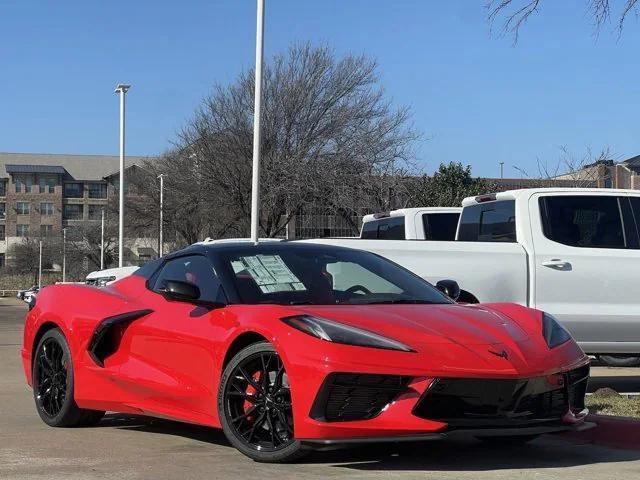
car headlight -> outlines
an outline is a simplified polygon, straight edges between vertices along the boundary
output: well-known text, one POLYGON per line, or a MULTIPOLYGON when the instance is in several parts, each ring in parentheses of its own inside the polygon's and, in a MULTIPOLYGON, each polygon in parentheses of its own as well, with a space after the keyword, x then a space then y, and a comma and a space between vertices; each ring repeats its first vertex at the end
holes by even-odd
POLYGON ((552 349, 572 339, 571 334, 563 327, 559 323, 553 316, 547 313, 543 313, 542 324, 543 322, 543 335, 548 346, 552 349))
POLYGON ((311 315, 299 315, 281 318, 281 320, 293 328, 322 340, 337 343, 358 346, 394 350, 408 352, 415 352, 411 348, 395 340, 378 335, 372 332, 311 315))

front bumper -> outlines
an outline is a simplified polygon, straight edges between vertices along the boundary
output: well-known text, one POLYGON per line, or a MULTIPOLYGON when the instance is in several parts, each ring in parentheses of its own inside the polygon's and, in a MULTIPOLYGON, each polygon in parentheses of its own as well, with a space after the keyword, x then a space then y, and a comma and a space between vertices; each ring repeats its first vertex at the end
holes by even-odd
MULTIPOLYGON (((462 435, 468 430, 479 436, 504 435, 531 435, 583 428, 584 420, 583 403, 575 402, 575 398, 584 397, 584 392, 573 396, 572 407, 551 416, 539 415, 529 421, 523 421, 500 423, 491 418, 484 422, 452 422, 445 418, 417 412, 417 407, 423 403, 428 392, 437 379, 481 379, 509 381, 518 387, 524 380, 554 378, 584 367, 588 372, 588 358, 581 353, 577 355, 569 350, 562 360, 555 358, 538 368, 526 371, 518 368, 501 371, 488 371, 482 368, 471 368, 465 371, 449 372, 432 368, 407 368, 407 359, 409 354, 379 351, 376 355, 347 362, 328 361, 331 357, 326 350, 324 356, 317 354, 326 362, 305 362, 289 361, 287 367, 292 383, 292 398, 294 406, 294 426, 297 438, 306 443, 318 446, 347 443, 430 440, 462 435), (317 403, 327 393, 323 391, 329 378, 336 374, 394 376, 399 379, 407 380, 402 392, 380 408, 380 404, 370 403, 379 409, 373 409, 359 419, 353 412, 354 399, 347 399, 344 408, 324 400, 333 410, 333 415, 325 415, 330 410, 317 403), (343 419, 337 417, 334 412, 343 410, 346 414, 343 419)), ((417 354, 412 365, 424 365, 417 354)), ((355 401, 361 402, 363 395, 354 395, 355 401)), ((523 412, 515 411, 514 419, 523 412)), ((534 391, 540 387, 536 382, 534 391)))

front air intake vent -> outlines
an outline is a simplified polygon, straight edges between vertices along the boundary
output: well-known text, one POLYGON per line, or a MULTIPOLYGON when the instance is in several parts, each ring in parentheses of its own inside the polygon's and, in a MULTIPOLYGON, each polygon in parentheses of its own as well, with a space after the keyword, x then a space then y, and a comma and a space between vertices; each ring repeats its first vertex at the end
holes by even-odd
POLYGON ((313 405, 310 415, 314 419, 327 422, 342 421, 364 420, 374 418, 391 402, 402 392, 406 390, 410 377, 390 375, 346 373, 335 373, 328 376, 322 386, 313 405))

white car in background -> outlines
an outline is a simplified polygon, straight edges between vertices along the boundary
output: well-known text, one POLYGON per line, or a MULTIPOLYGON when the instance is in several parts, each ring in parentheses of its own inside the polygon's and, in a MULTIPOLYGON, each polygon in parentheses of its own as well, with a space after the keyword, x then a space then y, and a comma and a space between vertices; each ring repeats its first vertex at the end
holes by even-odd
POLYGON ((421 240, 440 241, 455 240, 459 218, 462 211, 462 207, 424 207, 420 208, 405 208, 382 213, 377 213, 364 216, 360 235, 360 239, 395 240, 421 240))
POLYGON ((95 271, 88 274, 84 282, 89 285, 102 286, 108 285, 120 279, 130 275, 140 268, 137 266, 129 266, 125 267, 115 268, 95 271))

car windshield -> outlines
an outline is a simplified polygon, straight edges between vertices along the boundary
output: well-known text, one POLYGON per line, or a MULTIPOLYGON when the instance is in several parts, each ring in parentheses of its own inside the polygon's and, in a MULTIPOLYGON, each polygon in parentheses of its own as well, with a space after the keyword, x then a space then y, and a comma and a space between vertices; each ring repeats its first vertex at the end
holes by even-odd
POLYGON ((245 248, 222 252, 220 257, 233 282, 241 302, 247 304, 330 305, 341 304, 439 304, 450 303, 449 299, 421 278, 389 261, 368 252, 331 247, 280 244, 245 248))

